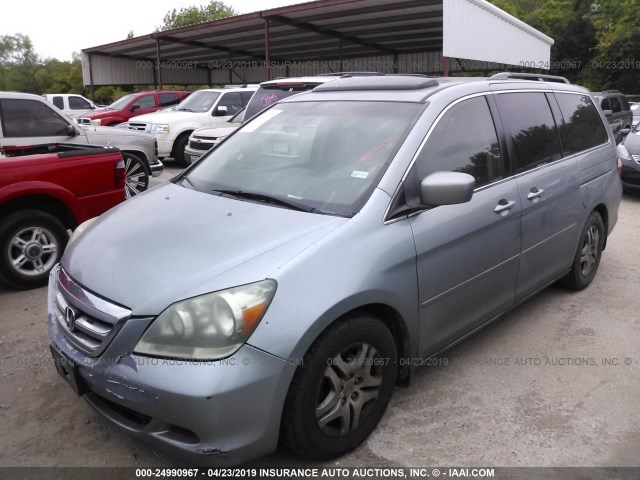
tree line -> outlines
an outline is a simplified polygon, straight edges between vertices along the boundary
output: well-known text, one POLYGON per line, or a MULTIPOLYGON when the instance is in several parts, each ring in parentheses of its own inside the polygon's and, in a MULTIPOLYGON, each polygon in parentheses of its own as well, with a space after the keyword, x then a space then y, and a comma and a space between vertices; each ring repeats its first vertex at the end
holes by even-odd
MULTIPOLYGON (((618 89, 626 93, 640 94, 640 2, 636 0, 489 0, 495 5, 553 38, 555 42, 551 51, 551 61, 547 66, 549 73, 568 77, 572 82, 584 85, 593 90, 618 89)), ((71 61, 62 61, 55 59, 44 59, 38 56, 28 35, 0 35, 0 90, 36 93, 71 93, 86 94, 82 79, 82 68, 79 55, 75 52, 71 61)), ((157 30, 166 30, 227 17, 238 13, 220 1, 210 1, 208 5, 169 10, 157 30)), ((99 103, 108 103, 127 93, 124 88, 102 87, 96 90, 94 99, 99 103)), ((527 64, 515 67, 540 66, 527 64)))

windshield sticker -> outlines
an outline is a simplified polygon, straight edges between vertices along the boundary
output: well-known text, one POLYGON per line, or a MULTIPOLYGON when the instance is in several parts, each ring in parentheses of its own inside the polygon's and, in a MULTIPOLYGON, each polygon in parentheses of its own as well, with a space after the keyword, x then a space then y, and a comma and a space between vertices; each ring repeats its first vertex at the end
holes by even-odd
POLYGON ((253 132, 267 122, 281 113, 283 111, 273 108, 259 115, 252 120, 239 131, 246 132, 253 132))
POLYGON ((365 179, 368 177, 369 173, 370 172, 357 171, 353 171, 351 174, 351 178, 356 178, 365 179))
POLYGON ((393 142, 393 137, 388 137, 384 142, 374 147, 371 151, 360 158, 359 162, 362 166, 369 161, 374 158, 377 153, 389 145, 393 142))
POLYGON ((261 105, 264 107, 268 106, 277 101, 278 101, 278 96, 274 93, 273 93, 262 96, 260 100, 261 105))

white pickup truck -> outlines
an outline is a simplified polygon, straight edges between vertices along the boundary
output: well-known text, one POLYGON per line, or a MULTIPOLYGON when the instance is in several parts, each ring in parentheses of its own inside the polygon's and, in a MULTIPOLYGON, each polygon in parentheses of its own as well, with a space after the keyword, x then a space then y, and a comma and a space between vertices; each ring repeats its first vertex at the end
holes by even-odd
POLYGON ((163 164, 158 160, 155 137, 144 133, 108 127, 80 126, 41 96, 23 93, 0 92, 0 147, 10 147, 40 144, 52 144, 69 143, 76 144, 109 145, 120 149, 126 165, 126 193, 128 198, 147 189, 150 175, 157 176, 163 172, 163 164))
POLYGON ((184 156, 184 151, 191 133, 196 129, 209 126, 223 126, 232 116, 245 107, 257 89, 258 85, 252 86, 200 90, 193 93, 174 110, 164 111, 138 116, 127 124, 128 129, 154 134, 158 143, 158 155, 161 159, 165 157, 172 157, 180 166, 188 163, 184 156))
POLYGON ((90 100, 80 95, 74 94, 46 94, 42 96, 48 101, 54 105, 68 116, 72 118, 76 118, 82 115, 96 111, 101 109, 101 107, 97 106, 90 100))

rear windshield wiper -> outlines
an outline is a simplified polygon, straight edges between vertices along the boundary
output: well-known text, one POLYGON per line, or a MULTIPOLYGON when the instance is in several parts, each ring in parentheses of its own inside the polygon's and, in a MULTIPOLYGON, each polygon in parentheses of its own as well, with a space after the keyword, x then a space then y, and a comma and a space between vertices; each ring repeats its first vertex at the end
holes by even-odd
POLYGON ((218 190, 216 189, 211 191, 226 195, 228 195, 237 198, 242 198, 276 205, 288 208, 292 210, 301 211, 309 213, 323 213, 315 208, 311 208, 305 205, 275 197, 259 193, 238 191, 234 190, 218 190))

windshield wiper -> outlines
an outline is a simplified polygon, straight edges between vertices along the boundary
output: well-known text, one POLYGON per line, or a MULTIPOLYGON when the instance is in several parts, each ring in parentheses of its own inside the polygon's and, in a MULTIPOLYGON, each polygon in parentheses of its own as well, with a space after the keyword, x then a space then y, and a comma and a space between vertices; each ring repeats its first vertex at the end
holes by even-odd
POLYGON ((177 109, 177 111, 182 111, 193 112, 193 110, 192 109, 184 108, 179 108, 181 109, 177 109))
POLYGON ((229 195, 235 198, 242 198, 276 205, 288 208, 292 210, 301 211, 309 213, 322 213, 321 211, 301 204, 280 198, 258 193, 229 190, 218 190, 216 189, 211 191, 222 194, 229 195))

